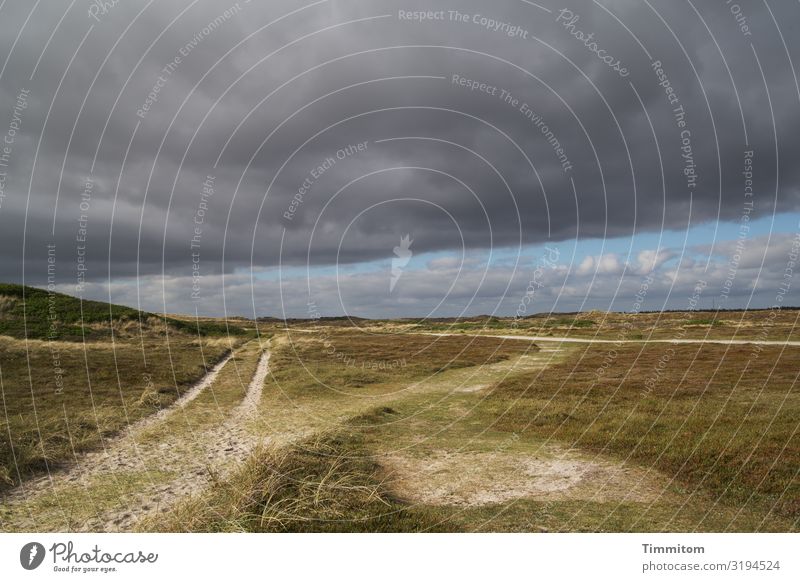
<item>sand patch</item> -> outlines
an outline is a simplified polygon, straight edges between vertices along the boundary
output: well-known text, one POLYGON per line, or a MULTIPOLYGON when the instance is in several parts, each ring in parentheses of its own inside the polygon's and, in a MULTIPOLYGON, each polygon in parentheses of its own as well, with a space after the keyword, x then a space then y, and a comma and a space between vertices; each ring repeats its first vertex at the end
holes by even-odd
POLYGON ((488 389, 490 385, 484 384, 479 384, 477 385, 463 386, 456 389, 455 392, 462 393, 475 393, 484 391, 488 389))
POLYGON ((425 458, 402 454, 392 454, 380 460, 397 495, 411 502, 430 505, 475 506, 498 504, 517 499, 528 498, 540 500, 582 500, 600 502, 622 501, 635 502, 652 502, 664 492, 652 476, 648 476, 644 470, 626 466, 610 460, 586 457, 567 449, 534 454, 511 452, 436 452, 425 458))

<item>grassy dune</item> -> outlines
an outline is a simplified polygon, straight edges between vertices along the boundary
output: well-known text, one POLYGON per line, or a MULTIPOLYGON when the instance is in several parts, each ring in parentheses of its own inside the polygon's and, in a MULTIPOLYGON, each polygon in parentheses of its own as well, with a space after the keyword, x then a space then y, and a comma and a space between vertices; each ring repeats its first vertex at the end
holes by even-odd
POLYGON ((22 480, 72 459, 76 454, 92 448, 130 423, 172 403, 231 349, 248 336, 236 326, 230 328, 232 336, 225 335, 226 326, 218 322, 204 322, 198 329, 189 322, 163 318, 124 307, 80 300, 64 295, 13 285, 0 285, 0 451, 0 490, 13 486, 22 480))
POLYGON ((136 310, 132 308, 95 301, 82 300, 62 293, 52 293, 41 289, 10 284, 0 284, 0 336, 8 336, 17 338, 77 341, 107 339, 113 334, 122 337, 145 335, 163 336, 170 332, 206 336, 233 335, 237 336, 245 333, 238 324, 227 325, 223 322, 208 320, 193 321, 175 317, 168 317, 136 310))

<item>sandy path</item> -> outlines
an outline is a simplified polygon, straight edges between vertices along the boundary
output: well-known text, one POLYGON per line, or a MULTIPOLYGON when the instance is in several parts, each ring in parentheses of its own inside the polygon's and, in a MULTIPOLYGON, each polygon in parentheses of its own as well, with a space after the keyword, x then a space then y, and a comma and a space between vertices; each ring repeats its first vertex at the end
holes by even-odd
POLYGON ((235 412, 235 416, 244 415, 249 418, 255 415, 263 392, 264 382, 269 372, 269 365, 271 352, 265 351, 260 358, 258 367, 250 384, 244 399, 235 412))
POLYGON ((23 531, 124 531, 132 529, 138 520, 156 513, 166 511, 184 496, 199 492, 215 480, 225 476, 243 460, 262 439, 250 430, 269 370, 270 352, 265 350, 259 357, 258 365, 243 399, 228 415, 224 422, 201 432, 181 430, 173 432, 167 431, 155 438, 148 434, 170 420, 216 381, 221 371, 232 360, 230 355, 212 369, 203 379, 172 406, 133 425, 126 434, 111 442, 104 450, 86 454, 69 470, 25 483, 3 500, 3 513, 0 517, 0 529, 23 531))
POLYGON ((147 428, 152 426, 162 421, 179 409, 183 409, 198 397, 201 393, 215 382, 220 372, 228 363, 233 357, 233 351, 231 351, 204 376, 200 381, 195 384, 170 406, 142 419, 128 427, 127 432, 130 435, 139 434, 147 428))

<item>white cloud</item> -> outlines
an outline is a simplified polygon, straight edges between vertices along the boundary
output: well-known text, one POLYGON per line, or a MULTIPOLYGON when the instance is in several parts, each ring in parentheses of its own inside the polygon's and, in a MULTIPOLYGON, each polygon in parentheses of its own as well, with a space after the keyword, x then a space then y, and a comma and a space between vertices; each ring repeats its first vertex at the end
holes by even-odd
MULTIPOLYGON (((623 264, 617 254, 578 257, 571 268, 567 264, 548 265, 527 261, 525 267, 515 270, 507 264, 494 265, 487 269, 484 261, 473 261, 460 272, 453 257, 438 257, 427 262, 427 268, 406 271, 394 293, 389 293, 390 268, 316 275, 309 281, 297 271, 279 283, 275 271, 259 270, 252 289, 250 272, 205 276, 201 282, 201 301, 191 302, 192 278, 185 276, 169 276, 163 280, 159 278, 141 279, 138 291, 134 279, 117 280, 110 288, 100 283, 88 283, 85 296, 135 306, 140 298, 143 309, 158 311, 193 313, 196 307, 200 315, 243 315, 308 317, 309 287, 311 291, 310 299, 323 315, 349 314, 370 317, 426 316, 440 306, 432 315, 447 316, 484 314, 513 315, 529 289, 535 289, 528 313, 554 310, 601 309, 630 310, 646 276, 652 277, 643 309, 685 309, 699 280, 707 283, 700 306, 708 308, 714 303, 719 306, 740 306, 765 307, 774 304, 794 247, 790 236, 774 236, 768 246, 766 237, 750 240, 751 259, 733 272, 725 256, 716 256, 709 264, 686 257, 680 264, 669 261, 679 255, 674 249, 644 250, 637 253, 635 263, 623 274, 623 264), (761 257, 766 257, 764 268, 760 270, 761 257)), ((800 306, 800 281, 791 280, 791 287, 784 304, 800 306)), ((736 241, 721 241, 717 248, 732 248, 736 241)), ((74 289, 62 288, 69 293, 74 289)))

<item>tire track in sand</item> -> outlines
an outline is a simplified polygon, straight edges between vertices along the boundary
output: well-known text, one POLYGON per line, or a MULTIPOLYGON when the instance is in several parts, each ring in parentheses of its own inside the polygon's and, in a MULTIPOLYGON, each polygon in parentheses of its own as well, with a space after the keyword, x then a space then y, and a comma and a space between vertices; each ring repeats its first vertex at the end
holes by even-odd
POLYGON ((166 511, 182 498, 200 491, 235 468, 262 439, 250 430, 269 370, 270 351, 254 344, 246 345, 224 359, 178 401, 168 408, 136 423, 122 436, 113 441, 102 451, 87 453, 67 471, 23 484, 3 500, 3 511, 0 515, 0 531, 128 531, 143 517, 166 511), (226 380, 230 383, 232 374, 240 375, 240 369, 249 373, 254 369, 243 399, 227 412, 224 422, 207 428, 199 420, 202 430, 188 430, 178 424, 184 415, 204 416, 204 410, 194 411, 189 405, 208 389, 226 380))

